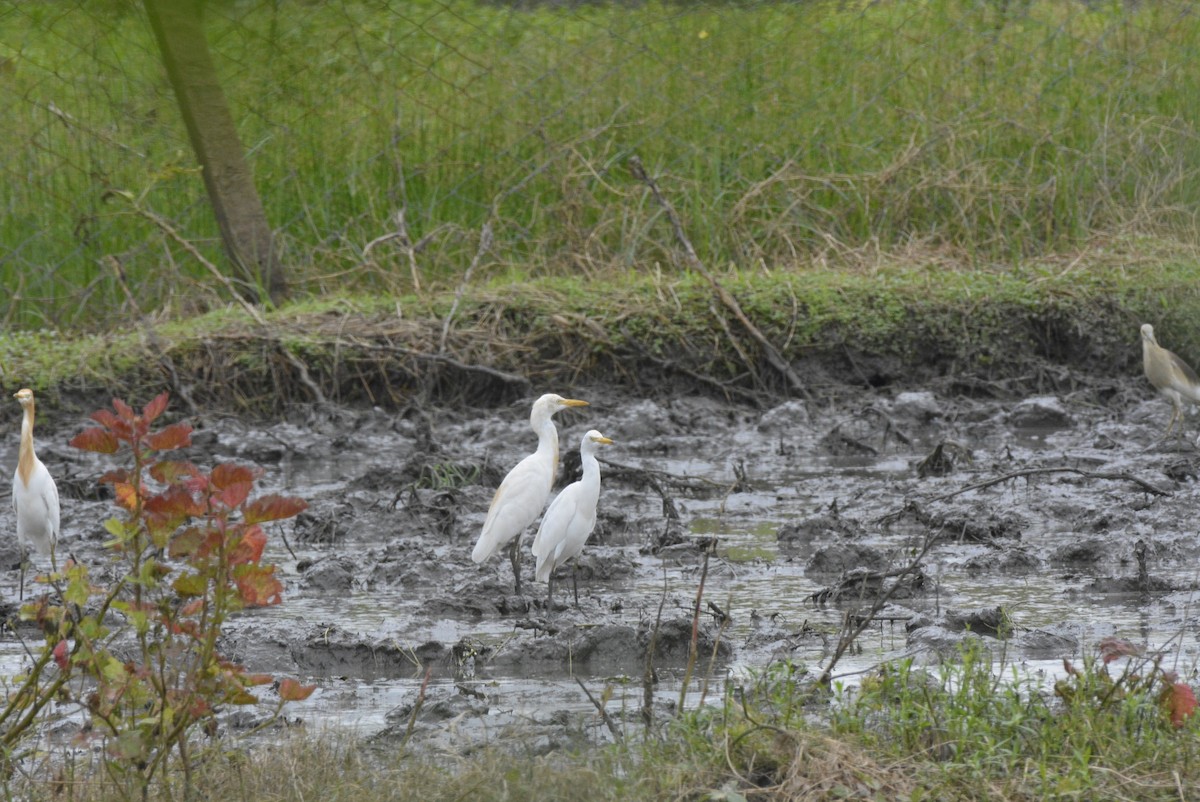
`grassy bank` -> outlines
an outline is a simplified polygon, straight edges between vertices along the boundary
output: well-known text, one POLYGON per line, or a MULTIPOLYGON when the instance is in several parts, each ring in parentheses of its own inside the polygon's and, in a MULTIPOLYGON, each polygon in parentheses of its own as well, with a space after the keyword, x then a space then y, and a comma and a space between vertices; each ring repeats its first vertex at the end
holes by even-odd
MULTIPOLYGON (((1136 657, 1126 664, 1106 664, 1100 654, 1085 661, 1053 687, 1024 678, 977 649, 964 652, 961 660, 925 671, 904 663, 887 665, 832 702, 804 685, 803 673, 786 664, 775 665, 744 686, 730 688, 722 704, 686 712, 648 732, 631 718, 617 744, 541 754, 523 747, 520 733, 507 733, 492 747, 464 755, 421 756, 387 740, 366 743, 327 733, 296 734, 279 743, 254 743, 247 749, 228 745, 197 763, 196 785, 207 799, 273 801, 316 799, 363 802, 413 800, 556 800, 574 797, 585 787, 588 799, 639 802, 688 799, 733 802, 807 799, 1136 800, 1184 800, 1200 780, 1200 742, 1194 717, 1174 719, 1164 690, 1171 686, 1154 661, 1136 657)), ((77 767, 58 783, 34 783, 34 797, 95 801, 124 798, 77 767)), ((152 799, 177 798, 161 787, 152 799)))
MULTIPOLYGON (((0 361, 7 385, 34 387, 46 412, 117 393, 137 400, 168 389, 192 407, 274 414, 291 402, 329 401, 403 408, 411 403, 494 404, 545 388, 607 383, 648 395, 694 390, 753 404, 773 404, 786 394, 784 378, 765 360, 764 351, 700 276, 632 273, 615 278, 541 278, 417 296, 339 295, 253 315, 236 305, 184 320, 142 321, 105 336, 11 333, 0 337, 0 361)), ((1119 255, 1109 264, 1052 264, 1026 269, 969 272, 931 268, 896 268, 867 273, 836 270, 725 272, 717 278, 738 300, 747 317, 795 368, 815 398, 863 388, 931 387, 949 393, 1069 392, 1080 382, 1107 382, 1141 372, 1137 330, 1143 321, 1155 324, 1163 341, 1193 362, 1200 353, 1200 334, 1191 324, 1200 312, 1200 268, 1194 263, 1127 262, 1119 255)))
MULTIPOLYGON (((1200 202, 1200 145, 1191 111, 1197 106, 1200 21, 1184 3, 804 3, 511 6, 451 0, 404 3, 213 3, 208 12, 209 38, 272 224, 278 229, 300 292, 412 292, 414 284, 451 286, 479 253, 478 277, 576 275, 675 267, 678 253, 657 208, 624 166, 636 153, 665 186, 706 263, 743 269, 872 268, 882 264, 1008 265, 1104 251, 1131 236, 1190 249, 1198 241, 1191 212, 1200 202), (395 228, 400 208, 417 251, 412 260, 395 242, 367 245, 395 228), (495 242, 480 252, 481 228, 490 221, 495 242)), ((179 117, 139 6, 106 0, 34 1, 8 5, 0 45, 0 100, 9 111, 0 152, 0 282, 13 291, 0 300, 1 319, 16 327, 110 327, 130 313, 190 314, 222 305, 225 290, 173 237, 187 239, 218 264, 221 252, 179 117)))

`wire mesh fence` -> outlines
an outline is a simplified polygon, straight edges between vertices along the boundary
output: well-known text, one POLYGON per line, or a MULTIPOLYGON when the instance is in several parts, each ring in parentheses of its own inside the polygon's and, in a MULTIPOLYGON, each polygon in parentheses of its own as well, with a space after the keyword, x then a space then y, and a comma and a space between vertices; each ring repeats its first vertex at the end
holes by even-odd
MULTIPOLYGON (((305 293, 347 289, 403 292, 473 276, 592 273, 613 268, 681 265, 661 214, 625 166, 634 154, 658 177, 703 257, 713 265, 759 268, 862 261, 870 255, 907 253, 988 262, 1043 258, 1104 240, 1150 237, 1196 243, 1200 27, 1192 2, 1177 0, 1120 5, 1000 0, 929 0, 925 2, 489 3, 461 0, 212 2, 205 5, 205 31, 291 280, 305 293)), ((0 107, 5 109, 0 155, 2 318, 9 327, 98 326, 130 314, 191 311, 223 302, 223 255, 194 156, 141 5, 121 0, 8 0, 0 3, 0 107)))

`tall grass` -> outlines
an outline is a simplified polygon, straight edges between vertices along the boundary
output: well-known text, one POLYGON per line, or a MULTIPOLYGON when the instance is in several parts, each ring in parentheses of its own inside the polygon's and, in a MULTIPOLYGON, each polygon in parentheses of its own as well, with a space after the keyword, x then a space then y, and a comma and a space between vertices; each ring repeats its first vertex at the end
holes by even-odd
MULTIPOLYGON (((480 226, 491 219, 497 237, 481 273, 597 272, 671 262, 668 233, 623 163, 634 152, 661 178, 705 258, 712 264, 787 266, 849 261, 856 252, 929 248, 968 263, 1007 263, 1077 249, 1093 241, 1136 234, 1195 244, 1200 148, 1196 122, 1200 20, 1188 3, 1103 4, 958 2, 665 4, 508 5, 449 0, 239 3, 210 3, 207 31, 268 211, 301 289, 409 289, 408 259, 392 242, 364 254, 364 245, 391 230, 402 206, 412 241, 427 238, 416 258, 422 282, 456 280, 477 252, 480 226)), ((113 0, 27 0, 0 5, 0 100, 8 110, 0 151, 0 276, 16 295, 0 300, 6 322, 22 325, 99 325, 124 308, 183 310, 212 301, 215 285, 198 264, 108 188, 126 190, 217 261, 221 250, 173 101, 139 5, 113 0)))

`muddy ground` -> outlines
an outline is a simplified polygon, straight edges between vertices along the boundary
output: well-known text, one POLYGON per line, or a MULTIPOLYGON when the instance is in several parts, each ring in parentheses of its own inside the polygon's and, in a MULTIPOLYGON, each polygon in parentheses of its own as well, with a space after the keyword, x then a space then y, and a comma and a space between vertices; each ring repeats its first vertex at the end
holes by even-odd
MULTIPOLYGON (((687 706, 720 699, 727 680, 737 683, 773 662, 789 660, 809 679, 827 668, 846 621, 889 592, 873 623, 832 670, 836 681, 848 683, 882 659, 909 655, 928 663, 953 654, 962 640, 1011 636, 1005 658, 1046 673, 1113 633, 1171 652, 1182 675, 1195 673, 1199 619, 1192 608, 1198 579, 1196 418, 1188 418, 1187 438, 1157 443, 1170 412, 1139 377, 1088 386, 1071 393, 1020 398, 967 397, 945 390, 848 392, 813 403, 789 401, 764 410, 695 395, 649 399, 602 387, 538 387, 587 400, 592 406, 557 416, 564 460, 557 488, 575 478, 579 437, 593 427, 616 441, 604 454, 599 523, 576 571, 579 604, 573 605, 571 568, 561 569, 553 602, 533 579, 532 529, 524 539, 521 595, 505 558, 475 566, 469 556, 496 484, 536 443, 527 421, 532 396, 498 409, 411 408, 405 413, 328 405, 294 406, 283 421, 260 423, 223 416, 194 416, 193 462, 236 460, 265 468, 264 488, 302 496, 312 505, 299 519, 274 528, 269 554, 287 583, 282 605, 239 615, 225 643, 226 653, 251 668, 316 681, 320 689, 309 701, 288 708, 287 723, 348 729, 393 746, 411 730, 412 744, 461 751, 503 739, 534 751, 612 736, 612 729, 638 728, 650 642, 655 714, 660 719, 679 702, 700 582, 698 666, 682 698, 687 706), (597 713, 587 691, 613 716, 607 726, 597 713)), ((38 429, 39 453, 60 481, 66 545, 81 559, 102 567, 103 520, 112 510, 93 482, 107 463, 65 446, 83 418, 38 429)), ((9 543, 1 556, 0 593, 15 598, 17 554, 9 543)), ((0 456, 15 465, 16 429, 9 427, 0 456)), ((11 637, 2 649, 7 668, 24 659, 11 637)), ((243 711, 226 722, 233 732, 262 715, 243 711)), ((12 531, 12 512, 4 504, 0 526, 12 531)))

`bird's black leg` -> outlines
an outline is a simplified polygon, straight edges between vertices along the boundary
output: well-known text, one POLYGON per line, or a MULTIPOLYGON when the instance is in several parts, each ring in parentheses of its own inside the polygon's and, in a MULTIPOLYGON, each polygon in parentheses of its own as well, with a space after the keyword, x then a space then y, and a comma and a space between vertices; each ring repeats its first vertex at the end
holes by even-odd
POLYGON ((572 564, 572 574, 574 598, 574 605, 576 609, 579 609, 578 587, 577 583, 578 571, 579 568, 577 563, 573 559, 572 564))
POLYGON ((521 584, 520 563, 519 546, 520 536, 512 540, 510 547, 510 559, 514 575, 515 587, 515 591, 517 595, 521 595, 521 584))

